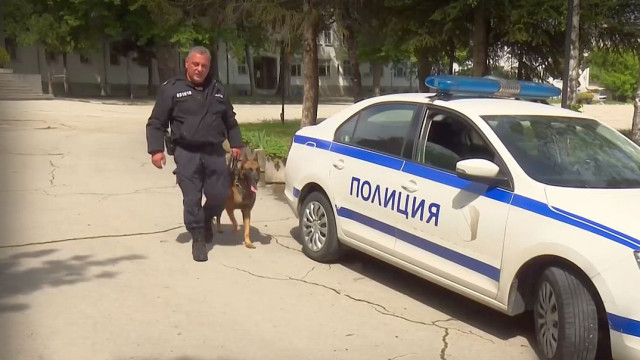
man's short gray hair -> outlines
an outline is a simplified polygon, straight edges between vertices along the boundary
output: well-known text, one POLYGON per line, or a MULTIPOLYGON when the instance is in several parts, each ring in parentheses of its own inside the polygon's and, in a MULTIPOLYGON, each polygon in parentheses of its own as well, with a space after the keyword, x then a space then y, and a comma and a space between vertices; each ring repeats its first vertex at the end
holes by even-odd
POLYGON ((187 58, 190 58, 192 54, 206 55, 207 56, 210 58, 211 58, 211 56, 210 52, 206 47, 202 46, 195 46, 191 48, 187 56, 187 58))

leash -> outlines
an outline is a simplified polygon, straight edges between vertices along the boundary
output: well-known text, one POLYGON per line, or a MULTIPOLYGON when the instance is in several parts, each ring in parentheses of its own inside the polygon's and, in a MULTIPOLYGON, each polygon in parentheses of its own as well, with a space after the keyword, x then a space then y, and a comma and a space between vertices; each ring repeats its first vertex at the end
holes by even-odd
POLYGON ((232 179, 233 182, 235 186, 239 186, 239 175, 238 166, 239 160, 235 158, 232 154, 230 154, 228 164, 228 168, 230 172, 232 179))

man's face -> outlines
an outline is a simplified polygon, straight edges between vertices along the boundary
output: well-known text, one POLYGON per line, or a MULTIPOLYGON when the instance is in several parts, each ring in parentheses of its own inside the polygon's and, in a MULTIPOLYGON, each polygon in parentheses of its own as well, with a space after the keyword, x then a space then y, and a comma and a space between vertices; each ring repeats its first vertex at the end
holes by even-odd
POLYGON ((185 64, 188 80, 195 84, 200 84, 203 82, 209 71, 210 63, 211 60, 209 56, 195 53, 185 59, 185 64))

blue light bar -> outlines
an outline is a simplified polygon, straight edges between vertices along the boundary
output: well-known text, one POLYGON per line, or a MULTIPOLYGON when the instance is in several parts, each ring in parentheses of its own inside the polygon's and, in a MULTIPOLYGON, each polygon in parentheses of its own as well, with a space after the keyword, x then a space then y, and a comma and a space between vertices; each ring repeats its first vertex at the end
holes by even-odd
POLYGON ((429 87, 434 88, 438 93, 477 95, 486 95, 500 97, 515 97, 529 99, 545 99, 560 96, 562 90, 552 85, 527 81, 508 80, 489 77, 477 77, 463 76, 439 75, 427 77, 424 83, 429 87))

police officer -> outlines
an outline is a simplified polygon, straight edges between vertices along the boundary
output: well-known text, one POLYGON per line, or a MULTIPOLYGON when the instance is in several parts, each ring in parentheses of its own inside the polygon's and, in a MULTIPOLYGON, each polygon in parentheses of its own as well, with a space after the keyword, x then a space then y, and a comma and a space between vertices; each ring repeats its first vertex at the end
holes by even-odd
POLYGON ((239 158, 243 145, 241 135, 232 106, 220 83, 209 75, 211 57, 209 52, 205 47, 197 46, 191 49, 185 61, 185 74, 174 77, 165 82, 159 89, 156 102, 146 125, 146 132, 148 149, 153 165, 161 170, 166 163, 164 151, 166 130, 171 126, 171 143, 175 146, 174 159, 177 167, 174 172, 183 195, 184 221, 185 226, 192 236, 192 256, 195 261, 208 261, 206 242, 211 242, 213 237, 212 220, 214 216, 220 216, 226 199, 230 193, 231 181, 226 162, 226 152, 222 146, 223 140, 228 139, 233 157, 239 158), (204 206, 201 205, 203 192, 206 199, 204 206))

